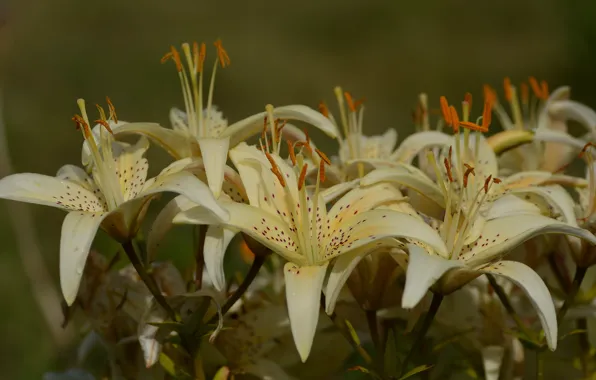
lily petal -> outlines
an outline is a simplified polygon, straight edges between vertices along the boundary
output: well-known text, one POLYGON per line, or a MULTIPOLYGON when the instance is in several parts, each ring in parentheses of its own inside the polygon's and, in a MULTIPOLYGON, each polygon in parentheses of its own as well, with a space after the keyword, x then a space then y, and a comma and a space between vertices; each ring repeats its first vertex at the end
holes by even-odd
POLYGON ((182 133, 178 130, 174 130, 163 127, 155 123, 127 123, 114 130, 114 135, 129 135, 134 134, 146 136, 164 149, 173 157, 178 160, 183 158, 192 156, 192 146, 190 136, 182 133))
POLYGON ((216 198, 219 198, 221 191, 224 178, 224 171, 227 159, 229 146, 229 138, 206 138, 204 139, 199 139, 198 141, 205 168, 208 184, 216 198))
POLYGON ((414 190, 442 207, 446 206, 445 205, 444 197, 439 187, 425 174, 420 170, 410 165, 400 164, 399 166, 374 170, 361 179, 360 185, 366 186, 381 182, 391 182, 414 190))
MULTIPOLYGON (((325 133, 330 137, 335 138, 339 135, 337 128, 332 122, 323 115, 311 108, 301 105, 290 105, 288 106, 276 107, 273 112, 274 117, 283 119, 303 121, 316 127, 325 133)), ((258 133, 263 129, 263 119, 267 116, 267 112, 262 112, 237 122, 227 127, 219 137, 230 137, 230 145, 232 147, 258 133)))
POLYGON ((75 183, 68 180, 62 180, 54 177, 32 173, 21 173, 7 176, 0 180, 0 198, 55 207, 66 210, 78 210, 90 212, 102 212, 105 210, 102 202, 89 190, 75 183))
POLYGON ((208 227, 204 242, 205 268, 214 286, 218 291, 222 291, 226 289, 226 281, 223 262, 227 248, 237 231, 228 227, 212 225, 208 227))
POLYGON ((103 214, 99 214, 79 212, 69 212, 63 222, 60 243, 60 282, 63 295, 68 305, 72 305, 76 298, 88 254, 92 243, 99 227, 104 218, 110 214, 107 213, 103 214))
POLYGON ((570 235, 578 237, 587 241, 592 245, 596 244, 596 237, 588 231, 583 229, 571 226, 567 223, 540 215, 523 214, 523 215, 506 216, 488 221, 484 226, 481 236, 474 247, 461 255, 460 259, 465 261, 467 265, 472 266, 481 265, 499 256, 503 256, 520 244, 536 236, 549 233, 570 235))
POLYGON ((185 171, 181 171, 169 175, 159 176, 147 182, 140 195, 143 196, 165 192, 174 192, 185 196, 197 204, 207 208, 222 220, 227 220, 228 216, 227 212, 218 204, 209 187, 190 173, 185 171))
POLYGON ((547 343, 550 349, 554 351, 557 345, 557 321, 555 309, 550 293, 544 282, 536 272, 526 265, 520 262, 508 261, 501 261, 481 269, 482 271, 505 277, 512 281, 522 289, 526 293, 537 312, 546 336, 547 343))
POLYGON ((505 348, 500 346, 486 346, 488 347, 483 347, 481 351, 485 376, 485 380, 498 380, 505 352, 505 348))
POLYGON ((487 138, 487 142, 494 152, 498 155, 504 152, 512 149, 521 145, 529 143, 534 140, 534 133, 529 131, 517 129, 510 129, 495 134, 487 138))
POLYGON ((291 329, 295 344, 302 361, 305 362, 309 355, 314 337, 319 317, 320 300, 323 283, 328 263, 320 266, 298 266, 293 263, 287 262, 284 267, 284 277, 286 285, 286 297, 290 321, 291 329))
POLYGON ((406 276, 406 281, 402 301, 402 307, 409 309, 415 307, 425 295, 428 289, 448 271, 454 268, 462 267, 464 264, 457 260, 451 260, 435 255, 429 253, 423 248, 417 245, 412 244, 408 244, 409 256, 409 261, 406 276))
POLYGON ((453 141, 451 135, 436 131, 425 131, 412 134, 402 141, 397 150, 390 156, 389 161, 404 163, 411 163, 414 158, 422 151, 425 149, 433 147, 441 147, 449 144, 453 141))
POLYGON ((572 100, 562 100, 551 103, 547 111, 554 117, 558 119, 570 119, 578 122, 584 125, 592 134, 593 140, 596 136, 596 112, 588 106, 572 100))

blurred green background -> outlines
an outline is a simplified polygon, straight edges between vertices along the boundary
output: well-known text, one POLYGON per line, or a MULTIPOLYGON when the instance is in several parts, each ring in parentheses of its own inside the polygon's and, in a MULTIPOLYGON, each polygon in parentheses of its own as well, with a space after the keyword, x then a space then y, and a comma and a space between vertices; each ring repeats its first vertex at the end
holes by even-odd
MULTIPOLYGON (((510 76, 515 84, 531 75, 548 81, 551 88, 565 84, 571 85, 573 98, 595 106, 596 62, 596 3, 587 1, 507 0, 496 2, 454 0, 420 1, 333 0, 308 2, 165 0, 126 1, 112 0, 18 0, 0 3, 0 69, 8 143, 15 171, 36 172, 52 175, 62 164, 79 162, 81 137, 69 119, 77 110, 75 100, 82 96, 91 104, 110 96, 121 119, 136 121, 156 121, 166 125, 169 107, 182 104, 177 77, 172 64, 160 65, 159 61, 170 45, 195 40, 209 43, 221 37, 233 63, 219 74, 216 87, 216 101, 231 122, 262 110, 265 104, 303 103, 315 107, 323 98, 333 107, 333 87, 339 84, 359 98, 366 97, 365 129, 369 135, 393 127, 403 135, 413 129, 410 117, 418 92, 428 92, 432 109, 436 107, 441 94, 458 100, 468 90, 480 99, 483 82, 499 89, 504 76, 510 76)), ((41 315, 16 248, 17 244, 8 216, 9 202, 1 201, 0 214, 0 379, 39 379, 44 371, 68 363, 63 357, 69 353, 68 343, 57 345, 41 315)), ((57 277, 58 241, 63 211, 27 205, 33 214, 36 229, 29 232, 39 239, 45 264, 55 281, 57 277)), ((154 148, 150 156, 159 168, 168 159, 154 148)))

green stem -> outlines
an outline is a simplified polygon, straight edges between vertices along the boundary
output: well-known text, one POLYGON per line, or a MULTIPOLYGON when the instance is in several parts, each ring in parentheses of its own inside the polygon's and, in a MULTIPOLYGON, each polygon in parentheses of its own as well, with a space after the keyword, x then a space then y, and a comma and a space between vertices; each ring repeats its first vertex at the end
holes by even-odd
POLYGON ((536 379, 539 380, 543 380, 544 378, 544 360, 543 353, 540 349, 535 351, 536 357, 536 379))
POLYGON ((561 324, 568 310, 572 305, 577 294, 580 288, 582 282, 585 276, 587 269, 586 267, 577 267, 576 270, 571 287, 563 304, 557 315, 557 319, 559 324, 561 324))
MULTIPOLYGON (((250 285, 256 277, 260 269, 263 265, 266 260, 267 256, 261 255, 256 255, 250 268, 246 276, 238 288, 226 301, 222 307, 221 310, 222 315, 225 315, 229 310, 241 297, 246 291, 250 285)), ((218 317, 218 314, 215 314, 208 323, 214 323, 218 317)))
POLYGON ((587 327, 587 318, 581 318, 577 320, 577 329, 583 331, 579 333, 578 339, 579 337, 580 357, 581 365, 583 374, 586 379, 589 378, 590 372, 590 353, 591 347, 588 336, 587 327))
POLYGON ((370 366, 373 362, 373 360, 369 353, 361 346, 359 342, 355 341, 347 326, 345 322, 342 318, 338 317, 335 312, 328 316, 332 321, 344 337, 348 342, 354 349, 364 360, 370 366))
POLYGON ((406 373, 408 366, 409 362, 414 354, 419 350, 423 343, 425 337, 436 315, 443 300, 444 296, 438 293, 434 293, 432 299, 431 304, 422 322, 422 324, 415 341, 405 359, 402 365, 400 377, 406 373))
POLYGON ((141 262, 136 252, 136 250, 132 241, 128 241, 121 244, 127 256, 138 274, 156 300, 164 309, 168 314, 170 318, 174 321, 178 320, 177 316, 164 297, 154 279, 150 276, 141 262))
POLYGON ((490 274, 486 274, 490 284, 494 290, 507 312, 510 316, 515 322, 518 328, 527 338, 531 338, 531 334, 532 335, 523 322, 519 317, 512 305, 507 295, 501 286, 497 282, 494 276, 490 274))
POLYGON ((381 336, 379 331, 378 326, 377 314, 375 310, 365 310, 365 313, 372 342, 375 348, 376 353, 377 365, 381 374, 383 372, 384 356, 384 347, 381 341, 381 336))

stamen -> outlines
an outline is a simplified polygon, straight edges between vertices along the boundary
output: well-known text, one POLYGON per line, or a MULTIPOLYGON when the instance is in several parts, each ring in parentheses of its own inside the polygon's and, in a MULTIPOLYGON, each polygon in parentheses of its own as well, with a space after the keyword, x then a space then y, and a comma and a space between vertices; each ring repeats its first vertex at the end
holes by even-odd
POLYGON ((315 148, 316 153, 317 153, 322 160, 328 165, 331 165, 331 162, 324 152, 321 151, 317 148, 315 148))
POLYGON ((489 193, 488 192, 490 183, 492 179, 492 175, 490 175, 485 179, 484 188, 485 194, 489 193))
POLYGON ((92 137, 91 132, 89 126, 86 122, 80 115, 76 114, 72 117, 72 120, 76 123, 76 127, 77 131, 82 129, 84 136, 86 139, 92 137))
POLYGON ((217 50, 218 59, 221 66, 223 68, 227 67, 231 62, 229 57, 226 51, 223 47, 222 45, 222 41, 219 39, 214 42, 214 44, 217 50))
POLYGON ((468 178, 470 174, 473 175, 475 175, 474 169, 475 168, 470 165, 466 163, 464 163, 464 165, 466 168, 463 179, 464 187, 465 189, 467 186, 468 182, 468 178))
POLYGON ((287 140, 289 154, 291 161, 294 166, 296 165, 297 161, 295 153, 293 141, 287 140))
POLYGON ((531 87, 533 91, 535 96, 540 99, 543 99, 542 89, 539 84, 535 77, 531 76, 529 78, 529 82, 531 87))
POLYGON ((444 158, 444 165, 446 169, 448 178, 450 182, 454 182, 454 179, 453 179, 451 166, 450 159, 444 158))
POLYGON ((545 80, 543 80, 540 82, 542 95, 544 98, 545 101, 547 99, 549 95, 549 91, 548 84, 545 80))
POLYGON ((472 106, 472 94, 468 92, 467 91, 464 97, 464 102, 466 102, 467 103, 469 108, 473 107, 472 106))
POLYGON ((277 142, 279 142, 281 138, 281 133, 282 129, 286 126, 287 122, 287 120, 280 121, 282 120, 278 119, 275 122, 275 127, 277 142))
POLYGON ((495 177, 494 179, 493 177, 493 183, 498 184, 499 184, 503 181, 500 179, 495 177))
POLYGON ((307 150, 310 156, 311 154, 312 156, 312 149, 307 141, 298 141, 294 144, 296 148, 303 148, 307 150))
POLYGON ((100 115, 100 119, 102 120, 106 120, 105 112, 103 108, 98 104, 96 104, 96 108, 97 108, 100 115))
POLYGON ((458 133, 459 132, 460 122, 459 117, 457 113, 457 111, 454 106, 451 106, 449 107, 451 119, 452 125, 451 125, 454 131, 454 133, 458 133))
POLYGON ((485 100, 482 118, 482 126, 486 128, 486 132, 487 131, 491 123, 492 119, 492 102, 488 99, 486 100, 485 100))
POLYGON ((278 179, 281 185, 284 187, 286 186, 286 183, 282 173, 281 173, 277 164, 273 158, 270 153, 265 151, 265 154, 272 167, 270 170, 278 179))
POLYGON ((108 96, 106 96, 106 103, 107 101, 110 117, 114 123, 118 123, 118 120, 115 108, 113 104, 108 96))
POLYGON ((521 100, 523 105, 526 106, 529 104, 529 89, 528 85, 524 82, 520 85, 521 96, 521 100))
POLYGON ((266 138, 268 122, 268 119, 267 114, 264 118, 263 127, 261 135, 261 138, 264 139, 266 138))
POLYGON ((505 97, 508 102, 512 102, 513 98, 511 82, 509 77, 505 77, 504 80, 504 93, 505 97))
POLYGON ((301 170, 298 183, 298 190, 301 190, 305 182, 306 175, 307 171, 308 164, 304 164, 301 170))
POLYGON ((182 71, 182 65, 179 53, 175 47, 173 46, 171 46, 171 59, 173 59, 175 63, 177 71, 180 72, 182 71))
POLYGON ((113 132, 109 125, 107 121, 103 120, 99 119, 101 120, 96 120, 93 122, 102 125, 109 133, 113 135, 113 132))
POLYGON ((199 73, 202 73, 204 68, 204 64, 206 57, 206 45, 205 43, 201 43, 199 52, 198 57, 198 64, 197 68, 199 73))
POLYGON ((346 91, 345 93, 344 91, 344 96, 348 105, 349 109, 353 112, 356 112, 356 106, 350 93, 346 91))
POLYGON ((580 158, 582 158, 587 151, 589 147, 596 147, 592 142, 587 142, 589 143, 585 144, 582 150, 579 155, 580 158))
POLYGON ((169 52, 168 52, 160 59, 160 63, 164 63, 171 59, 173 59, 173 55, 171 51, 169 52))
POLYGON ((320 161, 319 166, 319 176, 320 182, 325 182, 326 177, 325 174, 325 161, 324 159, 320 161))
POLYGON ((489 85, 486 84, 483 86, 485 102, 486 101, 490 101, 492 103, 496 103, 498 99, 496 93, 496 91, 489 85))
POLYGON ((443 118, 448 126, 452 126, 452 120, 447 100, 445 96, 441 96, 440 99, 440 103, 441 111, 443 118))
POLYGON ((319 112, 325 116, 325 117, 329 118, 329 110, 326 104, 322 101, 320 103, 319 101, 318 108, 319 112))

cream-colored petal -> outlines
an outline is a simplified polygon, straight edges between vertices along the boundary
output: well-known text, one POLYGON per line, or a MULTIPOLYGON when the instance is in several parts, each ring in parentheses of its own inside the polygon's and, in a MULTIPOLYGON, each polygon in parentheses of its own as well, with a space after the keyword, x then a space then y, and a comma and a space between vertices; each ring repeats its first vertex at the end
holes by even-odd
MULTIPOLYGON (((490 220, 502 217, 523 214, 532 214, 541 215, 541 209, 534 204, 511 194, 507 194, 497 199, 490 204, 490 208, 485 216, 486 220, 490 220)), ((466 245, 471 242, 466 241, 466 245)), ((480 235, 481 231, 477 234, 480 235)))
POLYGON ((92 178, 88 175, 86 171, 80 167, 73 165, 64 165, 57 171, 56 178, 60 180, 64 180, 73 182, 93 192, 97 189, 97 187, 92 178))
POLYGON ((20 173, 7 176, 0 180, 0 198, 14 200, 29 203, 51 206, 70 211, 77 210, 89 212, 102 212, 106 209, 103 203, 93 192, 75 183, 68 180, 61 180, 54 177, 33 173, 20 173))
POLYGON ((596 112, 591 108, 578 102, 571 100, 561 100, 549 104, 548 111, 551 116, 556 118, 566 120, 568 119, 576 121, 583 125, 586 129, 592 133, 592 139, 596 138, 596 112))
POLYGON ((326 204, 330 202, 335 200, 343 195, 347 192, 355 188, 359 184, 360 180, 356 179, 348 182, 343 182, 333 186, 320 191, 320 194, 326 204))
MULTIPOLYGON (((290 105, 288 106, 276 107, 273 112, 275 118, 301 121, 313 125, 331 137, 336 138, 339 134, 335 125, 327 118, 317 111, 308 107, 301 105, 290 105)), ((263 127, 263 119, 267 116, 267 112, 261 112, 228 126, 219 137, 230 137, 230 146, 232 147, 262 131, 263 127)))
POLYGON ((171 200, 160 212, 154 220, 149 230, 147 240, 147 249, 148 261, 151 262, 155 260, 161 242, 167 233, 173 226, 174 217, 181 212, 186 211, 196 206, 196 203, 184 196, 180 195, 171 200))
POLYGON ((188 124, 187 113, 177 108, 174 107, 170 109, 169 117, 171 125, 173 130, 176 130, 185 133, 189 133, 188 124))
POLYGON ((414 190, 442 207, 445 207, 445 199, 441 190, 430 178, 420 170, 412 166, 403 164, 395 167, 375 170, 363 177, 360 183, 363 186, 367 186, 381 182, 391 182, 414 190))
POLYGON ((517 129, 509 129, 495 134, 487 138, 487 143, 497 155, 524 144, 531 143, 534 139, 534 133, 530 131, 523 130, 517 129))
POLYGON ((145 136, 163 148, 169 154, 176 159, 180 159, 192 156, 193 151, 192 146, 196 144, 195 138, 176 130, 165 128, 155 123, 128 123, 114 130, 114 136, 123 135, 129 135, 133 134, 145 136))
POLYGON ((104 218, 109 214, 102 214, 79 212, 69 212, 63 222, 60 243, 60 282, 63 295, 68 305, 72 305, 76 298, 88 254, 92 243, 99 227, 104 218))
POLYGON ((441 256, 446 257, 448 252, 444 242, 435 230, 420 219, 407 214, 390 210, 377 209, 365 212, 346 220, 338 225, 325 240, 325 248, 324 259, 328 260, 332 258, 380 240, 387 238, 401 238, 419 241, 431 247, 441 256))
POLYGON ((591 244, 596 244, 596 237, 588 231, 583 229, 571 226, 567 223, 540 215, 523 214, 523 215, 506 216, 488 221, 485 225, 480 238, 476 242, 473 247, 462 254, 459 259, 466 261, 467 265, 474 266, 481 265, 511 252, 511 250, 520 244, 536 236, 544 234, 564 234, 578 237, 585 240, 591 244))
POLYGON ((455 268, 462 267, 463 263, 458 260, 452 260, 436 255, 429 253, 423 248, 417 245, 408 244, 409 256, 409 261, 406 273, 406 281, 404 291, 402 298, 402 307, 410 309, 416 306, 424 296, 430 287, 444 275, 449 270, 455 268))
POLYGON ((208 184, 216 198, 218 198, 221 192, 228 153, 229 143, 229 138, 205 138, 198 141, 201 151, 201 156, 203 160, 207 177, 208 184))
POLYGON ((490 273, 505 277, 512 281, 517 285, 526 293, 537 312, 544 329, 547 343, 550 349, 554 351, 557 345, 557 321, 555 309, 550 293, 544 282, 536 272, 526 265, 520 262, 510 261, 501 261, 481 269, 483 272, 490 273))
POLYGON ((190 173, 185 171, 179 172, 163 176, 158 176, 147 182, 139 197, 165 192, 174 192, 185 196, 197 204, 210 210, 222 220, 226 220, 228 217, 227 212, 218 204, 209 187, 190 173))
POLYGON ((488 380, 499 380, 500 370, 502 365, 505 352, 505 348, 501 346, 486 346, 488 347, 483 347, 481 351, 483 363, 485 379, 488 380))
POLYGON ((292 333, 297 350, 303 362, 305 362, 309 356, 317 325, 319 315, 321 292, 328 263, 320 266, 299 266, 293 263, 289 262, 284 265, 284 277, 286 285, 286 297, 291 328, 292 333))
POLYGON ((205 268, 215 288, 220 291, 224 291, 226 288, 226 280, 224 270, 224 259, 227 248, 237 231, 234 229, 227 227, 215 225, 212 225, 207 228, 204 245, 204 256, 205 268))
POLYGON ((442 147, 451 143, 453 138, 450 135, 436 131, 425 131, 412 134, 402 141, 398 148, 390 157, 389 161, 404 163, 410 164, 419 153, 428 148, 437 147, 442 147))

